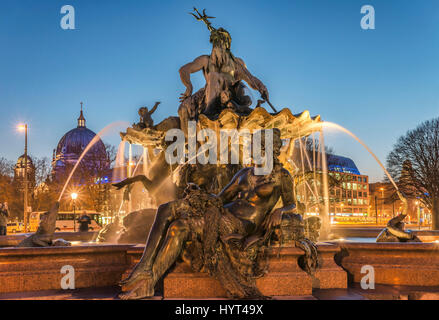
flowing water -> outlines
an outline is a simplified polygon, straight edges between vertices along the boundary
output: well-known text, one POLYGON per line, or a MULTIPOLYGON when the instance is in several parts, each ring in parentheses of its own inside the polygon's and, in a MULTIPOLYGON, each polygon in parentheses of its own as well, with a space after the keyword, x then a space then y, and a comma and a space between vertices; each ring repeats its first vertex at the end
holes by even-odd
POLYGON ((119 145, 115 162, 115 165, 113 169, 113 183, 121 181, 126 178, 125 159, 125 148, 126 142, 122 140, 119 145))
POLYGON ((297 170, 296 175, 299 179, 297 191, 301 201, 305 206, 305 212, 313 214, 317 212, 320 216, 322 220, 322 235, 326 236, 329 235, 330 220, 329 219, 329 196, 328 173, 323 131, 324 128, 333 129, 347 134, 361 144, 374 159, 383 170, 397 191, 398 189, 397 185, 383 164, 367 145, 359 138, 349 130, 335 123, 329 122, 311 123, 307 129, 313 134, 306 137, 298 138, 297 145, 300 156, 294 164, 292 154, 290 157, 290 161, 297 170), (305 173, 310 171, 314 172, 314 178, 310 181, 306 178, 305 173), (321 168, 322 172, 320 179, 316 179, 316 168, 321 168), (319 146, 315 145, 314 133, 319 133, 319 146), (312 146, 311 151, 307 146, 307 139, 312 136, 312 146), (312 152, 312 162, 310 159, 310 152, 312 152), (323 207, 317 204, 323 202, 323 207), (322 186, 318 187, 319 183, 322 186))

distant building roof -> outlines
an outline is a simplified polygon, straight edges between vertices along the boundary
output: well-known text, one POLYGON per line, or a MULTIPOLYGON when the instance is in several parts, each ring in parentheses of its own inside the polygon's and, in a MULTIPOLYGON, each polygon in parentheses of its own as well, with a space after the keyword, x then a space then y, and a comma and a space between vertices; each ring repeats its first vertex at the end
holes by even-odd
MULTIPOLYGON (((342 156, 327 153, 326 155, 328 171, 347 173, 361 175, 361 174, 353 160, 349 158, 342 156)), ((300 148, 296 148, 293 154, 293 160, 295 164, 299 169, 303 168, 306 172, 308 170, 313 171, 313 164, 312 166, 313 159, 316 159, 317 164, 315 169, 322 170, 320 162, 318 159, 321 159, 321 152, 316 152, 314 157, 311 151, 308 151, 308 157, 306 153, 300 152, 300 148)))
POLYGON ((327 160, 328 170, 331 171, 341 172, 354 174, 359 175, 361 174, 358 169, 353 160, 349 158, 341 156, 331 154, 327 154, 327 160))

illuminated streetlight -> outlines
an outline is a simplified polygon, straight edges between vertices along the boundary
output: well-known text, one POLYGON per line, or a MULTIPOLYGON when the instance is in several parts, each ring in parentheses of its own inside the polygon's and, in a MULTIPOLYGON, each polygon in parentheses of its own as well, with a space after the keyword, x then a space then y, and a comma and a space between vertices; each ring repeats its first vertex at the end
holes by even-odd
POLYGON ((382 198, 381 211, 381 216, 384 217, 384 188, 380 188, 382 198))
POLYGON ((72 192, 71 197, 73 201, 73 210, 74 218, 73 216, 74 224, 74 232, 76 232, 76 210, 75 203, 78 196, 78 194, 77 193, 73 193, 72 192))
POLYGON ((27 124, 21 124, 17 126, 18 131, 23 131, 25 132, 24 163, 24 218, 24 226, 25 232, 28 232, 28 178, 27 174, 28 160, 27 152, 28 146, 28 128, 27 124))
POLYGON ((421 214, 420 210, 419 201, 415 201, 415 204, 417 208, 417 213, 418 223, 418 227, 420 231, 421 229, 421 214))

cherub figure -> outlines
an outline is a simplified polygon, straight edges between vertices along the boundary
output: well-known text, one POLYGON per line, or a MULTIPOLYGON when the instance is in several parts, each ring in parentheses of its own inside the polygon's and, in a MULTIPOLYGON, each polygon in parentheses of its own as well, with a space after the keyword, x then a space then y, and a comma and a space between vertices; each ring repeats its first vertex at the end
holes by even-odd
POLYGON ((147 107, 141 107, 138 112, 138 113, 140 117, 140 122, 135 126, 140 129, 151 128, 154 126, 154 122, 151 116, 156 110, 158 106, 161 102, 156 102, 152 109, 149 111, 147 107))

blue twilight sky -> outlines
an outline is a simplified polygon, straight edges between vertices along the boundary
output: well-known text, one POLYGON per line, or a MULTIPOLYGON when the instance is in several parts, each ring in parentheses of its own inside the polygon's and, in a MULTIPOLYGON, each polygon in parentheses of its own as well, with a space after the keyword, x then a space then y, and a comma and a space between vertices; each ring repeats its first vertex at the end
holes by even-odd
MULTIPOLYGON (((179 79, 178 68, 198 56, 210 53, 209 34, 205 26, 187 14, 194 5, 214 16, 213 26, 226 28, 232 35, 232 52, 245 60, 250 71, 264 82, 270 91, 271 101, 278 107, 290 107, 294 114, 308 108, 312 114, 320 114, 324 120, 335 122, 354 132, 384 161, 396 138, 422 121, 438 116, 439 106, 439 0, 410 1, 406 0, 326 0, 250 1, 126 0, 0 0, 0 156, 15 160, 23 151, 23 136, 14 129, 17 123, 26 121, 30 126, 29 142, 31 155, 52 157, 52 150, 65 132, 76 126, 80 101, 84 102, 87 126, 97 132, 113 121, 137 121, 137 108, 159 100, 163 103, 154 116, 156 122, 177 113, 179 94, 185 90, 179 79), (361 7, 367 4, 375 6, 376 30, 364 30, 360 28, 361 7), (76 30, 61 30, 61 6, 71 4, 76 10, 76 30)), ((371 180, 381 179, 383 174, 372 158, 356 142, 342 134, 327 132, 326 142, 339 154, 353 158, 362 173, 370 175, 371 180)), ((116 131, 104 140, 116 145, 120 141, 116 131)), ((202 76, 192 76, 196 88, 203 85, 202 76)))

